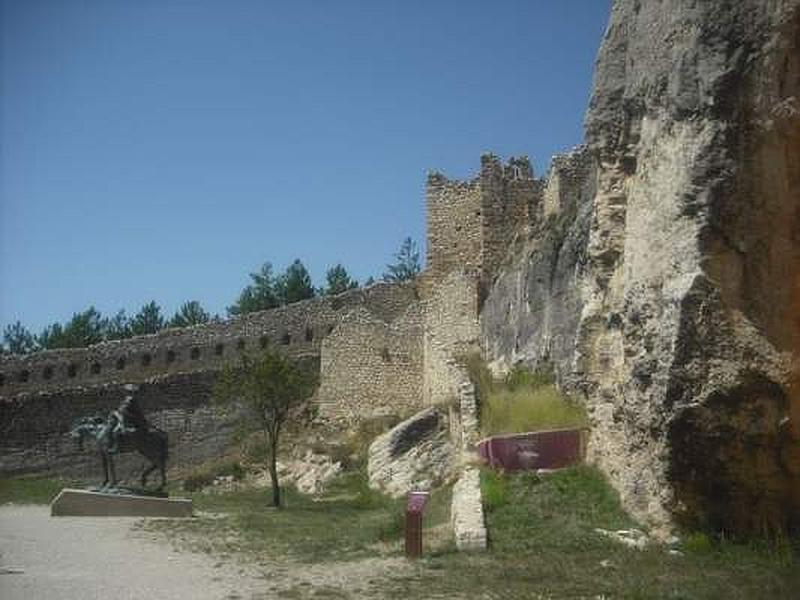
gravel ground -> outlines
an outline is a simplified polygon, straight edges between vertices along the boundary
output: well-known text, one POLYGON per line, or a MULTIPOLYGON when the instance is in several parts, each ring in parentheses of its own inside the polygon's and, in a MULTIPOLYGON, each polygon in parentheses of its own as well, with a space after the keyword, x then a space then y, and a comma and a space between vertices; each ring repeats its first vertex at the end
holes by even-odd
POLYGON ((319 564, 299 564, 279 557, 263 558, 258 564, 241 561, 230 555, 219 557, 189 550, 180 538, 171 539, 162 531, 148 531, 140 518, 51 517, 47 506, 2 505, 0 509, 0 600, 157 600, 166 599, 217 600, 262 600, 274 598, 320 598, 375 599, 383 597, 384 586, 414 569, 401 557, 377 557, 345 562, 332 561, 319 564))
POLYGON ((162 536, 132 528, 137 518, 50 517, 48 506, 0 505, 0 597, 4 600, 127 600, 190 599, 203 600, 268 598, 264 577, 251 567, 220 563, 208 555, 173 550, 162 536))

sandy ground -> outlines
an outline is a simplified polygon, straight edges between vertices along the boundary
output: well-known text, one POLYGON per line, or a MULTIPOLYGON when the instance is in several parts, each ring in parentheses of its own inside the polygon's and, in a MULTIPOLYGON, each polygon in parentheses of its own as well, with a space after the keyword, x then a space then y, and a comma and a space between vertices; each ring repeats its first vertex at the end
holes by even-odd
POLYGON ((50 517, 48 506, 0 505, 0 600, 150 600, 173 599, 212 600, 260 600, 274 598, 382 598, 381 590, 395 577, 407 574, 411 567, 407 561, 398 557, 379 557, 347 562, 327 562, 313 565, 292 563, 285 560, 264 560, 257 565, 228 556, 223 560, 212 555, 190 551, 177 539, 169 540, 162 531, 148 532, 139 518, 50 517))
POLYGON ((162 536, 133 529, 133 524, 141 519, 128 518, 50 517, 48 506, 28 506, 0 505, 0 597, 4 600, 125 600, 192 599, 203 600, 269 598, 266 582, 258 572, 245 566, 223 565, 210 556, 187 552, 175 552, 162 536))

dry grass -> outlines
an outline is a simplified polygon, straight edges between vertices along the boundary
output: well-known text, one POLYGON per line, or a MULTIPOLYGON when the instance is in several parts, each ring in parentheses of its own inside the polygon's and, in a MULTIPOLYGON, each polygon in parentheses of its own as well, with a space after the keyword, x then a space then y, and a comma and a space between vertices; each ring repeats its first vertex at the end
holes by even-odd
POLYGON ((587 422, 585 411, 576 403, 564 395, 551 383, 537 388, 519 387, 513 390, 501 389, 490 394, 487 400, 481 405, 482 413, 481 425, 484 435, 519 433, 538 430, 566 428, 577 428, 586 426, 587 422))

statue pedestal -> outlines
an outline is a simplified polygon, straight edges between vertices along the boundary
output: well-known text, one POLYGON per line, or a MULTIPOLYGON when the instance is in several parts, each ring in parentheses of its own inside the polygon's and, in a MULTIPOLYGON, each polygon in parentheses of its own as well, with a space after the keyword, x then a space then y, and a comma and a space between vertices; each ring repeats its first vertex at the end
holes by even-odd
POLYGON ((51 516, 88 516, 99 517, 103 516, 120 517, 124 516, 135 517, 154 517, 183 518, 192 516, 192 499, 175 499, 122 494, 113 494, 93 491, 64 488, 51 503, 51 516))

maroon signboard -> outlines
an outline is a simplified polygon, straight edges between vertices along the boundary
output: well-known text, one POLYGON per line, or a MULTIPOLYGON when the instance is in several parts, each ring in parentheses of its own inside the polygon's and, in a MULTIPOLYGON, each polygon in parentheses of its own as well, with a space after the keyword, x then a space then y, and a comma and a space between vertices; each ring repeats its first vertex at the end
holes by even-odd
POLYGON ((412 558, 417 558, 421 556, 422 552, 422 514, 429 496, 429 492, 421 492, 413 491, 409 493, 407 502, 405 520, 405 548, 406 556, 412 558))
POLYGON ((494 436, 481 440, 478 444, 478 452, 491 467, 510 471, 563 468, 581 462, 584 454, 584 430, 575 429, 544 431, 510 435, 494 436))

